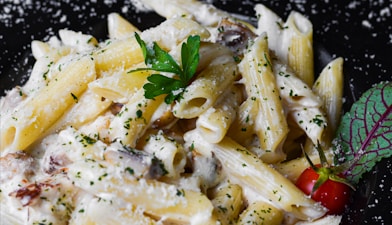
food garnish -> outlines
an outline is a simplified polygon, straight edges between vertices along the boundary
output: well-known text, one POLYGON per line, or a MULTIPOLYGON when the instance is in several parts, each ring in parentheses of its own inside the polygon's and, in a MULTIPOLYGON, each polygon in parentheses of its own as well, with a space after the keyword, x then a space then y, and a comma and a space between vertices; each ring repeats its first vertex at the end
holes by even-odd
POLYGON ((343 173, 348 180, 354 184, 358 183, 363 174, 371 170, 381 159, 390 157, 392 154, 392 82, 381 82, 365 92, 358 101, 353 104, 350 111, 343 116, 342 121, 338 129, 336 137, 334 141, 334 156, 335 164, 341 164, 342 167, 345 167, 343 173))
POLYGON ((141 68, 134 70, 128 72, 143 70, 151 70, 159 72, 166 72, 176 74, 173 78, 160 74, 152 74, 146 79, 150 82, 142 86, 145 91, 144 95, 147 99, 151 99, 162 94, 168 94, 165 98, 165 103, 170 104, 176 100, 180 100, 182 95, 194 76, 199 62, 199 58, 200 36, 196 35, 187 37, 187 42, 183 42, 181 49, 181 66, 177 63, 169 53, 165 51, 154 41, 152 48, 145 43, 137 33, 135 33, 135 37, 141 48, 145 59, 145 64, 150 67, 146 68, 141 68))

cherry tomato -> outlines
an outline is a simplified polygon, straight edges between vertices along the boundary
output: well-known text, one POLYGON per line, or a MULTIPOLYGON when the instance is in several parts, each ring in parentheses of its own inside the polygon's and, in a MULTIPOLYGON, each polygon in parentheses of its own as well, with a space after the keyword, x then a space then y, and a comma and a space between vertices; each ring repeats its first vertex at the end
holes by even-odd
MULTIPOLYGON (((308 167, 310 168, 305 169, 299 177, 296 182, 296 186, 300 189, 306 194, 309 195, 311 194, 311 198, 316 201, 321 203, 325 207, 329 210, 327 214, 334 215, 343 213, 348 202, 350 197, 351 189, 347 184, 329 179, 329 178, 312 193, 313 186, 314 186, 320 175, 319 173, 322 173, 326 171, 320 170, 317 173, 312 167, 308 167)), ((320 168, 320 165, 316 165, 316 167, 320 168)))

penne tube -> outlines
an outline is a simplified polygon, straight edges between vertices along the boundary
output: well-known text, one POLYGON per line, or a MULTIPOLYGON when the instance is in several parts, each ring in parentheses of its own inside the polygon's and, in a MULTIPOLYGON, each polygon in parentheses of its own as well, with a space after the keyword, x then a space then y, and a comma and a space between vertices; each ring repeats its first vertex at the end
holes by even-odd
POLYGON ((201 193, 184 189, 179 189, 175 186, 154 180, 147 180, 143 178, 139 179, 132 179, 122 175, 117 170, 111 170, 105 166, 104 162, 96 161, 80 161, 70 165, 68 173, 71 180, 77 186, 97 196, 105 196, 110 195, 117 199, 121 199, 133 205, 137 205, 148 215, 159 220, 176 223, 200 225, 217 223, 212 218, 213 205, 209 199, 201 193))
MULTIPOLYGON (((145 70, 143 71, 137 71, 130 73, 126 71, 122 71, 114 72, 114 75, 104 77, 97 79, 89 84, 89 89, 98 95, 110 100, 114 102, 122 103, 126 103, 139 89, 141 89, 146 82, 148 77, 152 72, 145 70)), ((142 66, 135 66, 138 67, 144 67, 142 66)))
POLYGON ((200 44, 199 53, 200 57, 199 58, 199 62, 197 70, 197 72, 199 72, 205 69, 213 60, 225 55, 232 55, 232 51, 227 47, 216 43, 205 42, 201 42, 200 44))
POLYGON ((164 176, 174 179, 178 179, 185 170, 186 158, 186 154, 183 148, 180 144, 175 141, 170 139, 164 135, 162 131, 155 135, 149 135, 148 139, 143 146, 144 151, 153 155, 162 161, 162 162, 167 174, 164 176))
POLYGON ((209 155, 213 154, 222 164, 223 168, 231 182, 239 185, 244 189, 252 190, 257 195, 251 199, 258 198, 268 202, 278 209, 291 213, 299 219, 306 220, 313 220, 319 218, 324 215, 327 210, 319 204, 318 204, 307 196, 290 181, 277 171, 267 164, 263 163, 261 160, 239 144, 227 137, 220 142, 216 144, 205 142, 200 134, 196 129, 185 134, 184 139, 188 145, 192 145, 195 150, 204 155, 209 155))
POLYGON ((27 82, 23 86, 23 92, 30 96, 30 95, 34 94, 39 90, 45 86, 60 72, 59 67, 60 69, 65 58, 69 60, 69 57, 65 57, 71 53, 71 48, 67 46, 52 46, 48 43, 39 41, 32 41, 31 45, 32 53, 36 60, 34 64, 29 78, 27 82))
POLYGON ((164 95, 159 96, 154 99, 146 99, 144 96, 144 90, 140 89, 132 96, 128 103, 123 106, 121 111, 115 116, 111 122, 109 129, 110 131, 109 135, 112 141, 119 141, 123 144, 131 147, 135 147, 139 138, 142 137, 147 128, 149 127, 152 122, 151 119, 155 111, 160 105, 164 100, 164 95))
POLYGON ((24 93, 25 93, 29 96, 36 94, 38 91, 46 86, 55 74, 51 74, 51 69, 54 64, 54 62, 52 58, 46 57, 40 57, 42 58, 38 58, 34 64, 29 78, 25 85, 23 85, 22 89, 24 93))
POLYGON ((261 149, 271 152, 275 152, 283 144, 288 132, 288 127, 279 94, 279 92, 273 72, 268 48, 267 37, 264 35, 256 38, 253 44, 244 55, 244 58, 239 65, 239 69, 243 77, 246 91, 248 96, 257 106, 257 114, 249 115, 252 121, 255 121, 253 129, 259 139, 261 149))
POLYGON ((78 199, 79 203, 77 208, 72 212, 70 221, 69 222, 70 225, 92 225, 101 224, 122 225, 126 220, 126 223, 134 225, 152 225, 159 224, 154 220, 147 216, 143 215, 143 213, 130 204, 125 204, 119 199, 103 198, 86 194, 78 199))
POLYGON ((256 13, 257 19, 257 25, 256 34, 260 36, 265 32, 268 37, 268 45, 271 50, 273 50, 276 56, 285 63, 287 63, 287 57, 288 45, 287 41, 283 39, 283 34, 287 28, 284 25, 285 22, 273 11, 264 5, 262 4, 256 4, 254 8, 256 13))
POLYGON ((239 107, 238 109, 237 116, 230 128, 227 134, 228 136, 234 140, 242 145, 246 145, 253 140, 254 132, 253 126, 254 128, 255 118, 252 116, 257 114, 258 107, 257 106, 251 98, 247 98, 239 107))
POLYGON ((56 123, 50 130, 55 131, 63 129, 67 126, 71 126, 78 129, 89 122, 93 121, 101 114, 111 105, 111 101, 107 100, 96 94, 90 89, 88 89, 79 97, 77 104, 75 104, 67 110, 64 114, 56 123), (85 106, 88 105, 88 107, 85 106))
POLYGON ((223 139, 236 116, 236 109, 238 108, 238 104, 240 100, 240 94, 238 89, 234 86, 225 92, 220 98, 214 106, 210 108, 199 116, 196 122, 196 126, 200 131, 205 140, 214 143, 216 143, 223 139))
POLYGON ((40 90, 34 97, 28 99, 11 113, 9 118, 1 118, 1 150, 8 148, 16 150, 25 150, 59 119, 69 107, 77 103, 78 99, 86 89, 88 83, 95 79, 95 72, 94 61, 88 57, 84 57, 70 63, 67 68, 61 72, 45 87, 40 90))
POLYGON ((319 97, 314 93, 310 87, 299 78, 286 66, 280 62, 274 61, 273 67, 276 80, 285 110, 288 115, 288 120, 293 120, 307 135, 316 146, 319 140, 320 141, 327 126, 327 119, 322 108, 322 103, 319 97))
POLYGON ((128 38, 119 40, 109 40, 102 44, 101 48, 98 49, 93 52, 92 57, 94 57, 96 64, 96 68, 98 72, 104 71, 108 71, 114 69, 129 68, 144 61, 144 57, 141 49, 134 36, 128 38))
POLYGON ((260 201, 256 201, 249 205, 241 214, 238 220, 238 225, 259 224, 277 225, 281 225, 283 221, 283 212, 272 205, 268 203, 260 201))
POLYGON ((285 34, 289 36, 290 42, 288 48, 288 52, 287 61, 289 66, 293 69, 300 79, 304 81, 308 86, 312 86, 314 81, 314 73, 313 38, 313 29, 312 24, 306 17, 301 14, 294 11, 290 13, 285 25, 288 27, 285 34))
POLYGON ((309 108, 305 110, 297 110, 290 113, 290 119, 293 119, 298 126, 304 131, 310 139, 314 145, 317 145, 320 140, 322 140, 322 136, 327 126, 326 118, 318 108, 309 108))
MULTIPOLYGON (((51 164, 54 158, 59 159, 63 159, 62 161, 69 163, 75 162, 81 160, 81 158, 88 160, 98 160, 102 159, 107 146, 102 141, 98 140, 98 130, 94 130, 94 133, 89 133, 78 130, 72 127, 66 127, 66 128, 57 133, 51 135, 47 137, 40 143, 39 147, 46 150, 43 156, 43 163, 46 167, 45 168, 46 172, 54 166, 51 164)), ((59 166, 65 167, 65 165, 61 165, 59 166)), ((114 146, 117 148, 119 146, 114 146)))
POLYGON ((325 110, 328 122, 327 131, 326 137, 324 137, 326 143, 330 143, 337 129, 341 116, 343 101, 343 58, 337 58, 326 65, 320 74, 320 75, 313 86, 313 90, 321 99, 323 107, 321 107, 325 110))
POLYGON ((278 61, 273 61, 273 69, 277 85, 285 108, 285 112, 288 112, 296 110, 303 110, 306 108, 322 108, 322 103, 320 99, 312 90, 310 86, 309 86, 303 81, 287 66, 278 61))
POLYGON ((49 56, 47 55, 52 54, 53 50, 48 43, 46 43, 42 41, 35 40, 31 42, 31 49, 33 57, 37 60, 42 57, 49 56))
POLYGON ((135 32, 140 32, 138 28, 134 26, 134 25, 124 18, 118 13, 110 13, 107 18, 107 20, 108 34, 110 39, 123 39, 128 38, 133 36, 135 32))
POLYGON ((70 53, 71 52, 71 48, 67 46, 51 46, 49 43, 35 40, 31 42, 31 47, 32 53, 35 59, 37 60, 44 57, 52 59, 53 61, 57 61, 60 58, 70 53))
POLYGON ((198 117, 209 108, 214 105, 220 95, 238 78, 239 74, 237 71, 237 67, 231 55, 224 55, 214 60, 207 68, 200 72, 197 77, 186 89, 181 99, 174 104, 173 108, 173 112, 176 117, 188 119, 198 117))
POLYGON ((214 211, 217 216, 218 220, 221 224, 234 224, 238 217, 241 210, 243 209, 242 190, 240 186, 235 184, 225 183, 217 188, 213 192, 213 196, 211 201, 214 207, 214 211))
POLYGON ((259 35, 266 33, 268 37, 270 49, 273 51, 277 58, 285 64, 288 64, 303 81, 309 86, 313 85, 314 77, 314 66, 313 59, 314 61, 313 50, 313 30, 312 23, 304 16, 297 12, 292 11, 286 21, 284 21, 274 12, 262 4, 256 4, 255 9, 256 13, 258 16, 258 24, 256 32, 259 35))

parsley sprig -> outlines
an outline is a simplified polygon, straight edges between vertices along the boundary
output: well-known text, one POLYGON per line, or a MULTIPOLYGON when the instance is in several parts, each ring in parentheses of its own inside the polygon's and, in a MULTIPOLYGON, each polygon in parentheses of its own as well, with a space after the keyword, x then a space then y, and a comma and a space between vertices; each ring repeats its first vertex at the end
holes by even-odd
POLYGON ((172 78, 159 74, 152 74, 147 79, 149 82, 142 87, 145 91, 144 96, 148 99, 152 99, 157 96, 164 94, 168 94, 165 98, 165 103, 170 104, 176 100, 179 100, 195 74, 199 62, 199 58, 200 36, 196 35, 187 37, 187 42, 182 44, 181 51, 181 66, 177 63, 169 53, 165 51, 154 41, 152 48, 145 43, 137 33, 135 33, 135 37, 142 50, 145 61, 145 64, 150 68, 140 68, 129 72, 144 70, 151 70, 159 72, 168 72, 177 75, 172 78))

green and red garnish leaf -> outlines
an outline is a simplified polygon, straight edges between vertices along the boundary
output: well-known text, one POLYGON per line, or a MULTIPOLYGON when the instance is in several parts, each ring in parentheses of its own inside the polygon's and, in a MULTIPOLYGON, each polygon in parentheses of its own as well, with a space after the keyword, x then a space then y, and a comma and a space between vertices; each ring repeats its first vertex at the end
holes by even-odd
POLYGON ((173 78, 159 74, 153 74, 146 79, 150 82, 144 85, 143 88, 145 92, 144 96, 148 99, 151 99, 162 94, 167 94, 164 101, 169 104, 176 100, 179 100, 195 74, 199 62, 199 58, 200 36, 189 36, 186 43, 182 43, 181 54, 181 66, 176 62, 170 54, 165 51, 154 41, 152 48, 148 46, 140 37, 136 32, 135 37, 142 50, 146 65, 150 67, 146 68, 140 68, 129 72, 144 70, 151 70, 159 72, 166 72, 176 74, 173 78))
POLYGON ((361 178, 363 174, 371 170, 377 162, 392 155, 392 82, 383 82, 376 85, 364 93, 358 101, 354 103, 350 111, 343 116, 342 121, 338 129, 336 137, 334 141, 334 158, 335 164, 340 164, 344 169, 344 175, 351 183, 356 184, 361 178))

